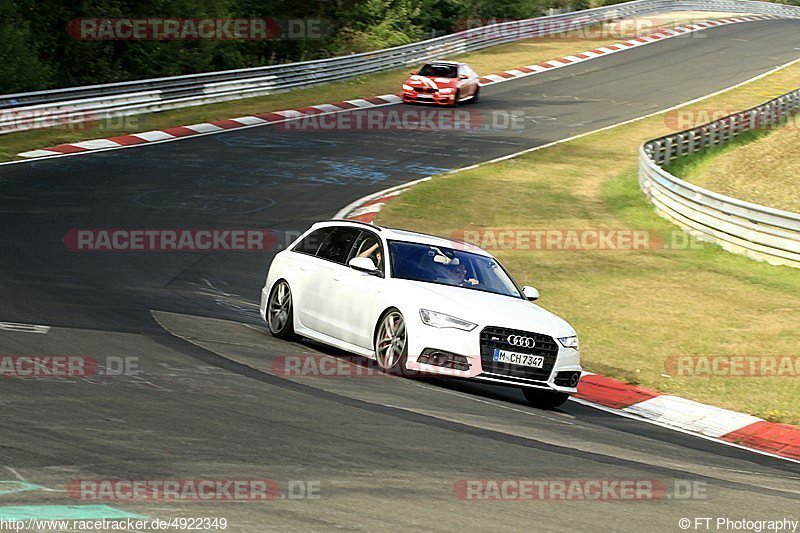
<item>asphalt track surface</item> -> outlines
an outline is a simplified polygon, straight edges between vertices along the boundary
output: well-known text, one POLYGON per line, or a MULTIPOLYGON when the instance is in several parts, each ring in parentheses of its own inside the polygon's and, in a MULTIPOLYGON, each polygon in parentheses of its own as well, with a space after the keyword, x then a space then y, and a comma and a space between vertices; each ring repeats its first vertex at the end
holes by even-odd
MULTIPOLYGON (((429 174, 472 164, 647 114, 731 86, 800 56, 800 21, 768 21, 734 25, 703 31, 704 38, 675 38, 546 73, 483 88, 479 105, 464 107, 471 112, 525 114, 524 128, 489 131, 292 131, 268 126, 138 148, 1 166, 0 320, 53 326, 47 334, 0 331, 0 354, 75 354, 136 359, 139 374, 85 378, 0 381, 1 480, 22 480, 50 489, 0 495, 0 505, 88 504, 70 498, 62 491, 72 479, 267 478, 277 480, 285 491, 291 481, 319 482, 321 498, 242 503, 111 503, 116 507, 151 517, 225 516, 232 531, 418 529, 474 531, 482 529, 676 531, 683 517, 800 518, 800 466, 624 418, 571 402, 559 411, 545 412, 526 407, 519 391, 482 385, 374 376, 289 379, 274 372, 280 356, 331 352, 309 343, 285 343, 268 337, 257 316, 257 299, 272 253, 80 253, 67 250, 62 238, 72 228, 271 228, 282 233, 301 230, 362 195, 429 174), (460 479, 652 479, 668 488, 699 481, 705 498, 666 498, 650 502, 529 502, 461 501, 452 491, 460 479)), ((398 105, 355 113, 392 113, 398 105)))

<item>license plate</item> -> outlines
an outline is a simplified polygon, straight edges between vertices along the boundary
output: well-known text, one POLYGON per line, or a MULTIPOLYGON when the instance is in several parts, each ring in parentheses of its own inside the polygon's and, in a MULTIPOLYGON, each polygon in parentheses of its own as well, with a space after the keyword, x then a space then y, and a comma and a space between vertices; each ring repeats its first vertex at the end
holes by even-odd
POLYGON ((541 356, 537 356, 508 351, 497 349, 495 349, 493 353, 493 360, 496 362, 506 363, 537 368, 543 368, 544 364, 544 358, 541 356))

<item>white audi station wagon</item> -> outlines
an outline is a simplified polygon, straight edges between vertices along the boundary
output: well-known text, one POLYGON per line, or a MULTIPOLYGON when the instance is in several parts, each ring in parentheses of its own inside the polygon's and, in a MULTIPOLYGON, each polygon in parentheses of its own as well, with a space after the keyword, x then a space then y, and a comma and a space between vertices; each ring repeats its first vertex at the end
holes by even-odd
POLYGON ((435 375, 478 380, 521 388, 529 403, 542 408, 558 407, 576 392, 581 373, 578 338, 569 323, 532 302, 540 296, 534 287, 520 287, 490 253, 465 242, 353 221, 334 220, 317 223, 273 259, 261 294, 260 312, 272 335, 285 340, 298 335, 375 360, 382 370, 403 375, 435 375))

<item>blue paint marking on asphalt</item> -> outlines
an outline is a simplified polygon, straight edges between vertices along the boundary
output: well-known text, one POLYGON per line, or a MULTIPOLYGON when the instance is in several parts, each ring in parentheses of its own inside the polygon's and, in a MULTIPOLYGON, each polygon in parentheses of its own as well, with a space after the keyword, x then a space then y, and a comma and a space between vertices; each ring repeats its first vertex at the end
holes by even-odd
POLYGON ((398 168, 404 171, 426 176, 431 175, 439 174, 451 170, 451 168, 445 167, 438 167, 413 163, 398 168))
POLYGON ((398 165, 396 161, 385 160, 363 157, 342 161, 321 159, 316 161, 317 165, 324 165, 326 169, 323 175, 314 175, 306 177, 300 177, 298 179, 319 183, 338 185, 347 185, 351 183, 376 183, 384 181, 392 177, 390 173, 399 174, 405 173, 428 176, 442 173, 450 170, 449 168, 413 163, 398 165))
POLYGON ((354 179, 362 181, 369 181, 373 182, 382 181, 388 178, 388 174, 379 170, 374 167, 368 168, 354 164, 344 162, 328 160, 324 160, 319 162, 328 167, 330 173, 334 176, 346 179, 354 179))
POLYGON ((0 481, 0 496, 16 493, 37 490, 43 488, 37 485, 21 481, 0 481))
POLYGON ((28 520, 77 520, 124 519, 128 518, 141 519, 146 517, 105 505, 25 505, 21 506, 0 506, 0 520, 15 520, 19 521, 28 520))

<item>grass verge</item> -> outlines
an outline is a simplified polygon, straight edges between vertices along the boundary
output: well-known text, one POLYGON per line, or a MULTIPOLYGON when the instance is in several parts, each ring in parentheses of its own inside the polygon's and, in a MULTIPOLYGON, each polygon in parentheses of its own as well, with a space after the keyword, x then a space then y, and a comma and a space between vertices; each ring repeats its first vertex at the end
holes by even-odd
MULTIPOLYGON (((69 128, 62 127, 36 130, 3 135, 0 144, 0 162, 20 159, 17 153, 56 145, 141 132, 283 110, 323 103, 396 93, 410 68, 373 74, 342 82, 337 82, 283 93, 232 101, 75 125, 69 128)), ((490 74, 600 47, 634 36, 637 25, 618 24, 612 27, 596 26, 580 33, 574 32, 552 37, 525 40, 459 56, 455 58, 469 63, 475 71, 481 74, 490 74)), ((715 13, 702 13, 682 12, 678 16, 658 15, 659 27, 637 27, 647 33, 693 20, 715 18, 715 13)))
MULTIPOLYGON (((587 370, 713 405, 749 413, 773 421, 800 424, 800 377, 691 377, 675 375, 668 363, 673 356, 799 356, 800 271, 784 267, 774 267, 726 252, 713 245, 694 242, 692 247, 665 246, 645 251, 590 251, 510 249, 493 250, 520 282, 540 287, 543 306, 567 318, 581 335, 583 364, 587 370)), ((637 150, 641 142, 670 133, 669 118, 659 115, 468 171, 436 177, 392 200, 379 215, 377 223, 448 236, 471 229, 633 229, 653 232, 682 241, 686 236, 656 214, 637 186, 637 150)), ((795 64, 767 77, 687 107, 691 109, 746 109, 797 87, 800 64, 795 64)))
POLYGON ((677 159, 669 168, 674 175, 712 191, 743 200, 792 212, 800 213, 800 130, 800 114, 789 118, 781 129, 754 131, 738 136, 736 140, 724 146, 677 159))

